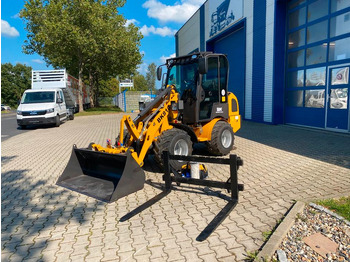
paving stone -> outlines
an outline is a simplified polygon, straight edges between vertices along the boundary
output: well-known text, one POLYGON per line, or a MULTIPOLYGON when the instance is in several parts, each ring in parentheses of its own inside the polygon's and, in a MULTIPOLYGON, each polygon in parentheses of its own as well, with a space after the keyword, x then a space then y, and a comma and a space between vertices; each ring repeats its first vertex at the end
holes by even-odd
MULTIPOLYGON (((237 132, 235 139, 237 149, 232 152, 243 158, 245 164, 238 171, 239 182, 245 184, 245 191, 240 192, 240 201, 226 219, 205 242, 199 243, 195 239, 226 203, 218 195, 230 196, 223 190, 207 189, 197 186, 182 185, 152 206, 125 222, 119 222, 120 218, 161 192, 160 188, 163 184, 161 170, 155 167, 153 156, 147 158, 144 167, 146 178, 152 184, 145 184, 144 189, 110 204, 105 204, 88 197, 57 186, 55 183, 67 164, 73 143, 80 147, 87 147, 91 141, 103 144, 106 138, 114 138, 119 130, 119 122, 123 114, 79 117, 62 125, 58 128, 38 128, 11 138, 2 143, 2 156, 10 159, 2 165, 1 175, 2 189, 2 254, 6 260, 10 253, 14 259, 21 260, 26 257, 31 247, 35 247, 42 252, 44 260, 57 254, 57 261, 68 261, 74 257, 77 261, 90 252, 85 258, 86 261, 99 261, 110 248, 118 250, 116 261, 128 258, 132 260, 149 260, 148 256, 154 261, 186 261, 243 261, 245 252, 258 249, 263 241, 262 232, 271 230, 290 206, 294 199, 303 200, 347 195, 350 184, 348 172, 350 166, 349 136, 303 129, 281 125, 277 126, 246 122, 242 123, 242 129, 237 132), (147 247, 138 256, 137 249, 143 246, 147 247), (17 245, 21 245, 19 252, 15 253, 17 245)), ((227 180, 229 168, 213 164, 208 164, 210 179, 227 180)))

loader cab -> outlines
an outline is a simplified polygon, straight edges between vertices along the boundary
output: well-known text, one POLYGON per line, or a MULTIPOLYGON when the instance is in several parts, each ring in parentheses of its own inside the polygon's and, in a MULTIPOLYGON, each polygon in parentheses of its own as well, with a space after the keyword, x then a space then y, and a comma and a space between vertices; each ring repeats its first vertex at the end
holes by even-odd
POLYGON ((203 53, 199 53, 167 60, 168 71, 166 85, 174 85, 179 95, 179 99, 183 105, 181 116, 183 124, 194 124, 202 122, 207 122, 214 118, 219 117, 228 118, 227 93, 228 69, 228 64, 226 56, 221 54, 203 53))

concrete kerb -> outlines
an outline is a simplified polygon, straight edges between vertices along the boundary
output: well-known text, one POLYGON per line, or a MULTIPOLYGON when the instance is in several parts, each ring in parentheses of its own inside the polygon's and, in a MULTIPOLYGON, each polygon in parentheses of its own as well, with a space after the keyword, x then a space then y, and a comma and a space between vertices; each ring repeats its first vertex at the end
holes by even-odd
POLYGON ((277 228, 273 233, 263 248, 258 254, 255 260, 253 260, 257 262, 260 261, 264 261, 264 259, 270 260, 274 253, 278 248, 282 241, 285 237, 290 229, 293 225, 295 221, 295 218, 297 214, 303 211, 305 204, 304 202, 298 201, 297 201, 277 228))

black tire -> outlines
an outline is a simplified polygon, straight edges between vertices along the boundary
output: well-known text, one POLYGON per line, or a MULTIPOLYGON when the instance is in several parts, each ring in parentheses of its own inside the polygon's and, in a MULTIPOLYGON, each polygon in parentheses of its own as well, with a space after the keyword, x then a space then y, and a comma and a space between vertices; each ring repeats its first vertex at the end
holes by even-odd
MULTIPOLYGON (((125 146, 126 140, 127 142, 130 138, 130 135, 127 130, 128 129, 124 129, 123 134, 123 141, 125 146)), ((118 135, 115 142, 115 146, 117 146, 117 144, 119 141, 120 135, 118 135)))
POLYGON ((55 119, 55 127, 59 127, 61 123, 59 116, 58 114, 55 119))
POLYGON ((74 120, 74 114, 73 113, 69 115, 69 120, 74 120))
POLYGON ((25 125, 20 125, 18 126, 22 129, 26 129, 27 126, 25 125))
POLYGON ((214 126, 214 127, 211 134, 211 141, 208 142, 208 149, 211 154, 216 155, 227 155, 233 149, 234 141, 234 135, 231 125, 226 122, 222 121, 218 121, 214 126))
MULTIPOLYGON (((192 142, 190 136, 184 130, 173 128, 172 129, 164 131, 158 138, 154 143, 153 150, 155 154, 155 159, 160 166, 163 167, 163 161, 162 157, 163 151, 168 150, 170 154, 175 154, 175 150, 180 150, 177 154, 184 155, 192 155, 192 142), (184 153, 180 152, 184 150, 184 153)), ((170 164, 173 168, 177 170, 181 170, 182 165, 185 163, 181 161, 171 160, 170 164)))

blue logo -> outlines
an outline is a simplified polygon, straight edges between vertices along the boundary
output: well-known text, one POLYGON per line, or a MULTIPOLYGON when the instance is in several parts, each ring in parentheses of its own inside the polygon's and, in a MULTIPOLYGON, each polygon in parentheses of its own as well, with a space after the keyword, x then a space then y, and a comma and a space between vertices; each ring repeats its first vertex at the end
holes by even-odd
POLYGON ((36 111, 32 111, 31 110, 30 115, 37 115, 37 112, 36 111))

